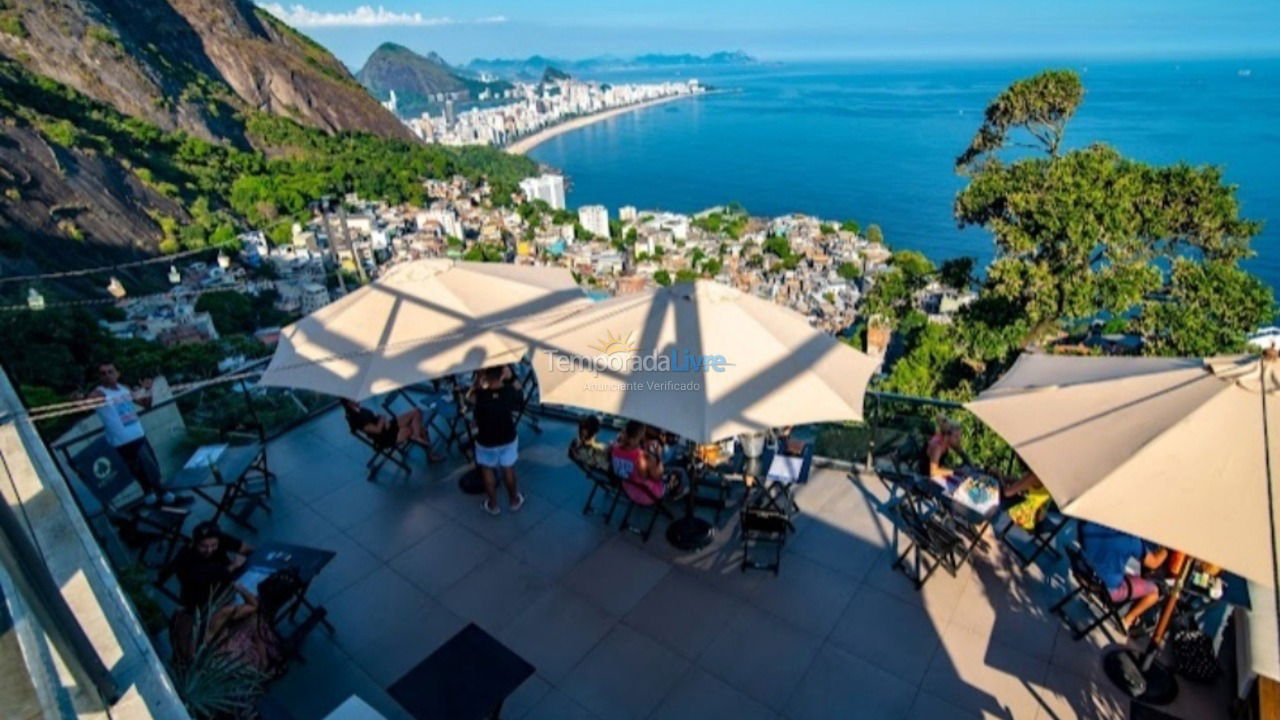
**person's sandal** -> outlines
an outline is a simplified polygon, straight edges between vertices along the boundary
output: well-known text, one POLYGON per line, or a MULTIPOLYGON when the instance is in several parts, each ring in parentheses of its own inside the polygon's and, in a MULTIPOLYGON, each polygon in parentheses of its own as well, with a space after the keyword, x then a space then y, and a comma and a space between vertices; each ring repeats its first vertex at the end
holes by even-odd
POLYGON ((485 500, 482 501, 482 507, 485 512, 492 516, 497 516, 501 514, 501 509, 497 506, 491 506, 486 498, 485 500))
POLYGON ((518 512, 523 506, 525 502, 525 496, 521 493, 517 493, 517 497, 511 504, 510 508, 512 512, 518 512))

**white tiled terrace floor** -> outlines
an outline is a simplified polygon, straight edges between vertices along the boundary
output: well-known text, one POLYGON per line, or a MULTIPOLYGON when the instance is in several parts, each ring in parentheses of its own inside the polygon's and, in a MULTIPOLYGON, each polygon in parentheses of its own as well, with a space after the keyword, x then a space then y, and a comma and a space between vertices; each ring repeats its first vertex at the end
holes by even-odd
MULTIPOLYGON (((262 527, 257 536, 333 549, 338 556, 313 585, 311 598, 326 605, 337 634, 317 629, 302 648, 305 656, 271 691, 299 719, 321 718, 348 696, 357 694, 390 718, 408 717, 383 690, 468 622, 475 622, 536 666, 538 672, 509 698, 503 716, 516 720, 591 718, 1124 718, 1129 706, 1100 673, 1100 639, 1074 642, 1045 611, 1062 592, 1062 569, 1022 571, 998 547, 953 578, 940 571, 919 593, 892 566, 893 527, 876 508, 887 496, 876 479, 850 479, 844 472, 818 470, 799 496, 802 513, 778 575, 738 569, 739 541, 728 516, 713 547, 690 556, 670 548, 658 529, 648 544, 581 512, 588 484, 564 456, 572 426, 544 419, 540 436, 523 426, 518 470, 528 501, 521 513, 490 517, 457 488, 460 460, 427 467, 419 451, 412 477, 387 467, 376 484, 365 481, 366 449, 349 436, 340 413, 332 412, 272 442, 270 461, 280 478, 271 516, 257 515, 262 527)), ((1167 711, 1184 718, 1226 717, 1221 690, 1192 689, 1167 711)))

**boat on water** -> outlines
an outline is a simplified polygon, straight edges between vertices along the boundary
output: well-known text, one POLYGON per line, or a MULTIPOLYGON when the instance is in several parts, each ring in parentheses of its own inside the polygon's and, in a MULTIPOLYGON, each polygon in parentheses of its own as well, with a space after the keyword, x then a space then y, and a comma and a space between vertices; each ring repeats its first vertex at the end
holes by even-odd
POLYGON ((1239 69, 1236 74, 1241 77, 1247 77, 1251 76, 1251 69, 1239 69))

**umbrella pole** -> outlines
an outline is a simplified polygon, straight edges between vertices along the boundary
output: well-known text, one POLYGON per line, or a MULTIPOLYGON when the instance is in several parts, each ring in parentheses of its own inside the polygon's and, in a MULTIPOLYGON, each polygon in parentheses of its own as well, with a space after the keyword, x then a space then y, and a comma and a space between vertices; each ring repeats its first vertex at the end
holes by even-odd
POLYGON ((1276 511, 1269 439, 1270 435, 1267 408, 1267 380, 1268 370, 1280 356, 1276 348, 1272 345, 1263 352, 1260 364, 1260 389, 1265 470, 1268 504, 1268 516, 1270 531, 1270 545, 1273 569, 1273 588, 1277 626, 1278 640, 1280 640, 1280 551, 1277 547, 1277 539, 1275 515, 1276 511))
POLYGON ((1104 670, 1113 683, 1132 697, 1153 705, 1169 704, 1177 697, 1178 685, 1173 672, 1156 661, 1165 645, 1165 639, 1193 561, 1191 557, 1184 557, 1181 569, 1165 603, 1155 629, 1144 652, 1139 658, 1131 649, 1113 650, 1104 657, 1104 670))
POLYGON ((712 523, 696 516, 696 490, 705 470, 704 464, 697 459, 697 444, 690 440, 689 447, 688 486, 685 499, 685 513, 682 517, 672 520, 667 526, 666 537, 670 545, 682 551, 695 551, 704 548, 714 540, 715 529, 712 523))

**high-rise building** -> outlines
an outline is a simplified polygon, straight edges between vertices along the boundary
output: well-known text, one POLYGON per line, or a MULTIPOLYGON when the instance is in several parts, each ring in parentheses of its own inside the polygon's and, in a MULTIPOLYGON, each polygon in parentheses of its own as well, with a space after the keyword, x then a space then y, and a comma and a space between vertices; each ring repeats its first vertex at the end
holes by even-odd
POLYGON ((452 128, 456 123, 456 117, 453 100, 451 99, 446 99, 444 106, 444 113, 446 128, 452 128))
POLYGON ((635 206, 631 206, 624 206, 619 209, 619 219, 623 222, 632 222, 636 220, 638 216, 637 210, 635 206))
POLYGON ((545 202, 553 209, 565 210, 565 199, 564 180, 563 176, 554 174, 544 174, 540 176, 522 180, 519 184, 521 191, 528 200, 541 200, 545 202))
POLYGON ((609 234, 608 211, 603 205, 587 205, 580 208, 578 212, 579 222, 587 231, 599 237, 608 238, 609 234))

